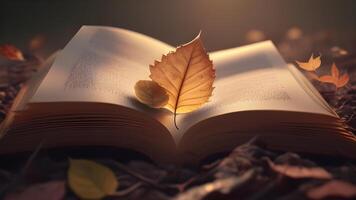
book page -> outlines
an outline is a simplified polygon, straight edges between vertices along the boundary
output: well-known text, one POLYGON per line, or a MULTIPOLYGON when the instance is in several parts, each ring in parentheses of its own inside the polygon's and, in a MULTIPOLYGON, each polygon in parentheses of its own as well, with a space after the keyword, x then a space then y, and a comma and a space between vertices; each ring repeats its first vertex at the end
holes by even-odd
POLYGON ((144 112, 157 120, 169 130, 174 138, 176 130, 174 127, 172 114, 164 109, 158 110, 151 109, 146 106, 140 104, 136 99, 134 91, 134 85, 139 80, 149 80, 149 64, 153 64, 155 59, 160 59, 162 55, 174 49, 173 47, 157 40, 141 34, 123 29, 97 26, 83 26, 57 57, 48 73, 45 77, 34 95, 28 103, 59 102, 88 102, 105 103, 119 105, 143 112, 144 112))
POLYGON ((215 52, 210 55, 216 69, 216 80, 214 84, 214 90, 210 102, 205 105, 197 111, 184 115, 179 115, 177 120, 184 131, 199 121, 215 116, 233 112, 255 110, 278 110, 316 113, 333 115, 324 108, 303 89, 289 70, 287 65, 271 41, 267 41, 237 48, 215 52))
POLYGON ((80 30, 62 51, 57 58, 35 94, 31 99, 31 103, 44 102, 97 102, 124 105, 130 107, 135 107, 130 99, 134 96, 134 86, 137 80, 148 79, 149 73, 149 64, 162 55, 172 49, 170 46, 149 37, 133 32, 116 28, 87 26, 83 26, 80 30))
POLYGON ((135 102, 134 86, 137 81, 149 79, 149 64, 174 48, 147 36, 127 30, 116 28, 84 26, 79 31, 63 50, 57 58, 36 92, 30 101, 31 103, 48 102, 96 102, 120 105, 146 112, 158 120, 169 129, 173 137, 178 141, 187 128, 200 121, 207 118, 227 113, 248 110, 283 110, 329 114, 303 90, 288 69, 285 63, 271 42, 264 42, 242 47, 212 53, 210 55, 216 69, 216 80, 214 84, 215 88, 211 101, 195 112, 178 116, 177 121, 180 129, 176 130, 173 125, 173 115, 167 111, 161 110, 154 112, 135 102))

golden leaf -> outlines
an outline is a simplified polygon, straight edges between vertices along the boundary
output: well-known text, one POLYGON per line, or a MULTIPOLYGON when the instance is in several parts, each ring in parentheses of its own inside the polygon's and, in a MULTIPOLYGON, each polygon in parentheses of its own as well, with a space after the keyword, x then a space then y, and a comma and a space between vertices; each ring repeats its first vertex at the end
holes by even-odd
POLYGON ((340 73, 335 63, 333 63, 331 69, 331 75, 326 75, 319 77, 319 79, 318 80, 325 83, 331 83, 333 84, 338 88, 345 86, 349 81, 349 75, 346 73, 340 76, 340 73))
POLYGON ((185 113, 193 111, 197 109, 208 101, 209 97, 212 95, 213 87, 212 87, 215 77, 215 71, 213 67, 213 64, 205 50, 199 32, 199 34, 195 39, 188 43, 178 47, 175 52, 171 52, 166 55, 163 55, 161 61, 157 61, 152 65, 150 65, 151 79, 156 82, 166 90, 169 96, 169 98, 166 108, 174 113, 174 122, 177 113, 185 113))
POLYGON ((0 45, 0 55, 1 55, 10 60, 20 61, 24 61, 25 60, 23 55, 21 51, 19 49, 12 45, 6 44, 2 45, 0 45))
POLYGON ((314 57, 313 53, 307 62, 303 62, 297 61, 296 62, 300 68, 301 68, 307 71, 314 71, 320 67, 321 63, 321 56, 318 56, 314 58, 314 57))
POLYGON ((141 80, 136 83, 134 88, 137 99, 142 103, 147 105, 153 108, 161 108, 165 106, 168 103, 169 97, 165 89, 156 83, 157 82, 146 80, 141 80))
POLYGON ((103 198, 108 195, 112 195, 116 190, 118 186, 118 182, 115 175, 112 170, 107 167, 92 161, 88 160, 76 160, 70 159, 70 165, 68 173, 68 181, 70 187, 76 195, 83 199, 99 199, 103 198))

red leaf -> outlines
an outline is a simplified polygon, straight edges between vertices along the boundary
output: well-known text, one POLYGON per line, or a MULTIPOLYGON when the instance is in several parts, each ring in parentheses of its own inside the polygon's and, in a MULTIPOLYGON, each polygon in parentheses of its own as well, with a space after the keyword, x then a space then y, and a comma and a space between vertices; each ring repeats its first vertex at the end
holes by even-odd
POLYGON ((17 193, 11 193, 6 195, 4 200, 27 200, 31 199, 38 200, 61 200, 64 198, 65 192, 65 182, 63 181, 54 181, 50 182, 32 185, 26 188, 22 191, 17 193))
POLYGON ((2 45, 0 45, 0 54, 6 58, 10 60, 23 61, 25 60, 23 55, 21 51, 19 49, 12 45, 6 44, 2 45))
POLYGON ((313 199, 322 199, 330 197, 351 198, 352 198, 356 197, 356 185, 354 185, 350 183, 338 180, 332 180, 318 187, 310 189, 307 193, 307 197, 313 199))

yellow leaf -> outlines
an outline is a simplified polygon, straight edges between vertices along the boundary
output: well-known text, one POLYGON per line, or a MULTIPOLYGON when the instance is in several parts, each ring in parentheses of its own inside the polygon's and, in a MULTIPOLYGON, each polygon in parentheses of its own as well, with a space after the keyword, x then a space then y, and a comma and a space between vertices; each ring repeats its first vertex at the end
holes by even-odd
POLYGON ((99 199, 103 198, 108 195, 112 195, 116 190, 118 186, 118 182, 114 173, 107 167, 92 161, 88 160, 76 160, 70 159, 70 164, 68 174, 68 178, 69 186, 77 196, 83 199, 99 199))
POLYGON ((213 84, 215 77, 215 72, 212 61, 209 58, 205 50, 199 32, 199 34, 195 39, 188 43, 178 47, 175 52, 171 52, 162 56, 161 61, 157 61, 152 65, 150 65, 150 71, 151 73, 150 78, 164 88, 165 88, 169 96, 169 98, 166 108, 174 113, 174 120, 177 113, 185 113, 193 111, 197 109, 205 103, 207 102, 213 91, 213 84))
POLYGON ((154 108, 161 108, 165 106, 168 103, 169 97, 165 89, 156 83, 157 82, 146 80, 141 80, 136 83, 134 88, 137 99, 142 103, 154 108))
POLYGON ((297 61, 296 62, 300 68, 301 68, 307 71, 314 71, 320 67, 321 63, 321 56, 318 56, 314 58, 313 53, 307 62, 303 62, 297 61))

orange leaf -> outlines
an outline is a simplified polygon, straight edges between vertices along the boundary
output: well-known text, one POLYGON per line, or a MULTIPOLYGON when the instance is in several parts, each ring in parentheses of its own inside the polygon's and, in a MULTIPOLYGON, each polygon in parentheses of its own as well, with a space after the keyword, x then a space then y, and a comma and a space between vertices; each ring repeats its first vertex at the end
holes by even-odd
POLYGON ((328 75, 325 75, 320 77, 319 78, 318 80, 321 82, 328 83, 333 83, 334 85, 335 81, 335 78, 332 76, 328 75))
POLYGON ((321 56, 318 56, 314 58, 313 55, 313 53, 307 62, 303 62, 297 61, 295 62, 297 63, 299 67, 307 71, 314 71, 318 68, 320 67, 321 63, 321 56))
POLYGON ((23 55, 21 51, 19 49, 12 45, 6 44, 0 46, 0 54, 6 58, 10 60, 20 61, 24 61, 25 60, 23 55))
POLYGON ((199 34, 195 39, 188 43, 178 47, 175 52, 171 52, 166 55, 163 55, 161 61, 155 61, 154 65, 150 65, 151 79, 156 82, 166 90, 169 96, 169 101, 165 108, 166 108, 174 113, 174 122, 177 113, 185 113, 193 111, 197 109, 208 101, 209 97, 212 95, 213 87, 212 87, 215 77, 215 72, 212 61, 209 58, 205 50, 199 32, 199 34))
POLYGON ((280 165, 276 164, 269 160, 268 161, 269 165, 274 171, 289 177, 297 179, 300 178, 309 178, 324 179, 328 179, 332 178, 332 175, 324 169, 319 167, 304 167, 300 166, 284 165, 280 165))
POLYGON ((335 63, 333 63, 331 69, 331 75, 320 76, 319 81, 327 83, 331 83, 333 84, 338 88, 345 86, 349 81, 349 77, 347 73, 344 74, 340 76, 340 72, 335 63))
POLYGON ((334 78, 338 79, 339 77, 339 72, 338 68, 337 68, 335 63, 333 63, 331 69, 331 74, 334 78))
POLYGON ((346 73, 344 74, 339 78, 341 79, 338 79, 336 86, 338 88, 345 86, 349 81, 349 75, 346 73))
POLYGON ((169 97, 165 89, 158 85, 156 82, 147 80, 141 80, 136 83, 134 88, 137 99, 142 103, 147 105, 153 108, 160 108, 165 106, 168 102, 169 97))
POLYGON ((327 183, 315 188, 311 189, 307 192, 307 197, 311 199, 324 199, 330 197, 348 198, 352 198, 356 197, 356 186, 350 183, 338 180, 332 180, 327 183))

